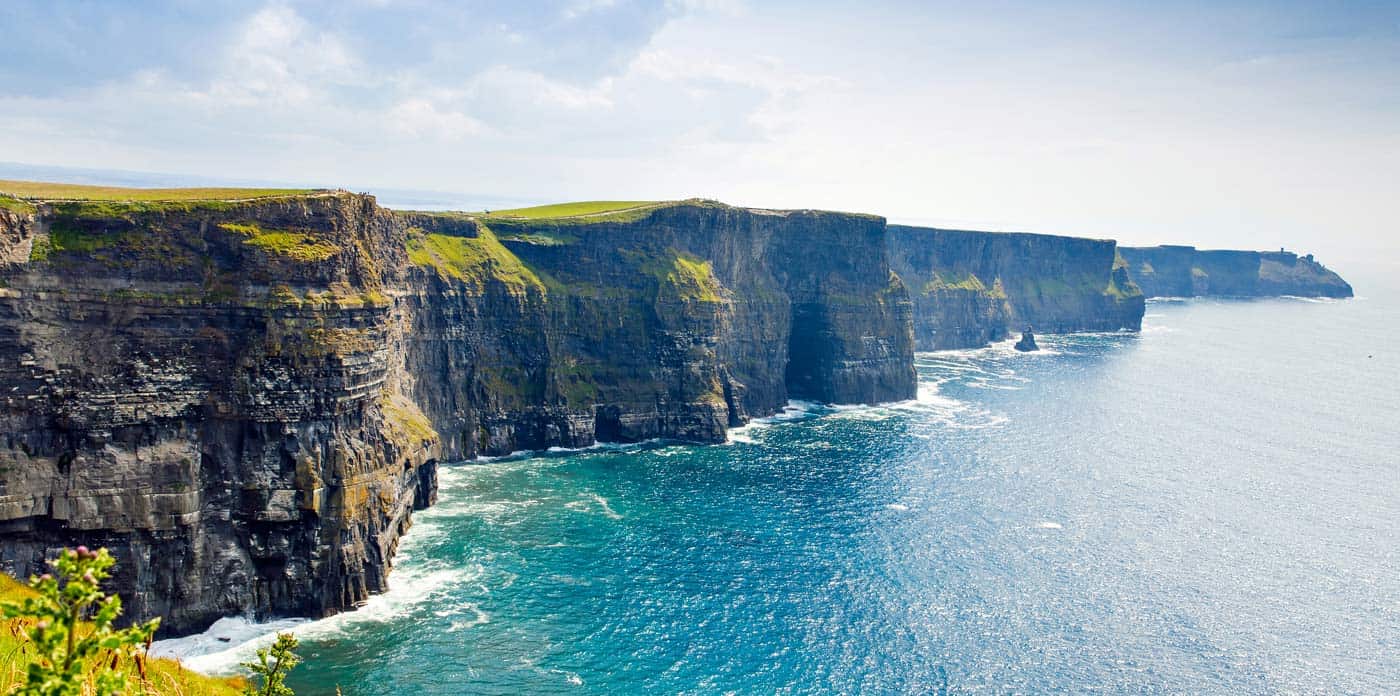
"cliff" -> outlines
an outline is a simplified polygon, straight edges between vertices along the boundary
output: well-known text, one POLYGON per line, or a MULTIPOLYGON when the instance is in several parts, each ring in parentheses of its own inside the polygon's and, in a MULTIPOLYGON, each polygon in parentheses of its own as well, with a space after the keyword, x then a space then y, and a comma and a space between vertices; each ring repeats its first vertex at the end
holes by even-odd
POLYGON ((913 300, 915 339, 919 351, 978 347, 1031 327, 1043 333, 1140 329, 1144 308, 1143 294, 1128 276, 1113 241, 1035 234, 968 231, 889 225, 890 264, 905 281, 913 300))
POLYGON ((1148 297, 1177 297, 1210 296, 1245 297, 1290 295, 1295 296, 1344 298, 1353 296, 1352 287, 1338 275, 1313 259, 1312 254, 1302 257, 1287 251, 1269 252, 1226 250, 1201 250, 1188 246, 1160 246, 1156 247, 1124 247, 1121 251, 1131 275, 1148 297))
POLYGON ((227 614, 322 616, 351 606, 385 587, 394 549, 414 510, 434 502, 436 461, 560 445, 662 437, 704 442, 723 441, 726 428, 776 411, 792 396, 840 403, 909 399, 915 394, 911 302, 887 261, 884 220, 876 217, 809 211, 746 210, 700 201, 646 206, 614 213, 555 219, 390 212, 362 194, 319 192, 243 200, 42 202, 0 197, 0 497, 0 569, 21 576, 37 571, 58 546, 80 543, 111 548, 121 564, 116 583, 133 618, 163 614, 165 634, 194 631, 227 614))

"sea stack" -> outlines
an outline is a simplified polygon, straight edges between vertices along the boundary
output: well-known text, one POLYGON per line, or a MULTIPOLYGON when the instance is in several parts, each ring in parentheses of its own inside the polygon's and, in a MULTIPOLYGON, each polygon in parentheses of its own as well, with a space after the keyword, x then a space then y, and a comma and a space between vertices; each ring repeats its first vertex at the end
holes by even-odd
POLYGON ((1029 327, 1022 332, 1020 340, 1014 346, 1015 350, 1022 352, 1027 352, 1038 351, 1039 348, 1035 341, 1034 333, 1029 327))

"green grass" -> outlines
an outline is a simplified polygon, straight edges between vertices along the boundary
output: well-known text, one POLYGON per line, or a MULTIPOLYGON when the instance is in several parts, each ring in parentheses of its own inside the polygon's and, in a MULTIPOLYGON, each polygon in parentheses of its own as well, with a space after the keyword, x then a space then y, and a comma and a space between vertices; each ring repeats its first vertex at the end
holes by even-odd
POLYGON ((624 256, 639 261, 639 270, 656 278, 663 293, 674 293, 679 299, 706 302, 724 302, 723 286, 714 275, 711 264, 697 257, 668 248, 665 254, 658 257, 648 257, 642 252, 623 252, 624 256))
POLYGON ((936 272, 931 280, 925 284, 922 291, 926 294, 941 290, 960 290, 981 292, 987 289, 984 283, 974 273, 942 272, 936 272))
POLYGON ((31 203, 10 196, 0 195, 0 209, 5 210, 23 215, 28 215, 33 214, 36 210, 35 206, 31 203))
POLYGON ((1108 285, 1104 292, 1104 294, 1118 300, 1122 300, 1132 296, 1141 294, 1141 290, 1133 291, 1137 288, 1125 288, 1120 286, 1117 281, 1116 277, 1110 275, 1110 280, 1108 285))
POLYGON ((387 391, 381 394, 380 405, 381 411, 385 418, 385 426, 397 442, 418 445, 439 441, 439 435, 417 405, 400 395, 391 395, 387 391))
POLYGON ((502 244, 486 226, 479 226, 477 236, 470 237, 424 232, 418 229, 413 230, 408 245, 409 261, 416 265, 433 269, 441 276, 460 280, 480 290, 489 279, 495 279, 514 291, 523 293, 532 288, 542 293, 546 288, 536 274, 502 244))
POLYGON ((661 202, 651 201, 582 201, 503 210, 493 210, 486 214, 492 217, 506 217, 528 219, 542 219, 586 216, 659 206, 661 202))
POLYGON ((243 243, 276 255, 307 263, 327 260, 342 251, 339 246, 305 231, 292 230, 264 229, 255 223, 220 223, 221 228, 241 235, 243 243))
POLYGON ((683 298, 707 302, 719 302, 723 300, 722 292, 723 287, 715 277, 710 262, 685 254, 677 254, 671 261, 670 268, 665 270, 665 277, 678 291, 683 298))
POLYGON ((0 180, 0 192, 14 197, 42 200, 66 200, 148 202, 234 200, 288 196, 315 193, 317 189, 239 188, 227 187, 199 188, 131 188, 9 180, 0 180))
MULTIPOLYGON (((147 662, 149 693, 174 696, 240 696, 246 682, 241 678, 219 678, 203 675, 183 668, 178 661, 167 659, 152 659, 147 662)), ((21 636, 20 629, 24 623, 19 619, 0 619, 0 694, 8 694, 23 680, 29 661, 33 659, 33 650, 21 636)), ((34 593, 28 587, 0 573, 0 601, 21 601, 34 593)), ((93 693, 93 685, 90 680, 84 693, 93 693)), ((133 668, 128 662, 126 668, 133 668)))

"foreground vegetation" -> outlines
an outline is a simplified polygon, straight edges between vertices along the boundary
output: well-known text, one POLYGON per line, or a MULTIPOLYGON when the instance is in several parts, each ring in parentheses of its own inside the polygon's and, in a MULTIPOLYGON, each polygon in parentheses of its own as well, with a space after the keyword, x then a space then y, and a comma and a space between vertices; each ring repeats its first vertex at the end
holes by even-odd
POLYGON ((104 549, 93 553, 81 547, 76 550, 65 550, 54 563, 55 574, 33 578, 28 587, 0 574, 0 605, 4 605, 0 625, 0 694, 45 695, 156 694, 182 696, 235 696, 251 689, 243 678, 215 678, 187 671, 176 660, 147 658, 144 653, 156 622, 119 630, 111 628, 120 611, 120 600, 100 592, 100 583, 106 578, 113 561, 104 549))
POLYGON ((0 180, 0 193, 18 198, 45 200, 126 201, 144 201, 148 202, 181 201, 235 200, 286 196, 314 193, 315 189, 248 188, 228 187, 188 188, 133 188, 9 180, 0 180))

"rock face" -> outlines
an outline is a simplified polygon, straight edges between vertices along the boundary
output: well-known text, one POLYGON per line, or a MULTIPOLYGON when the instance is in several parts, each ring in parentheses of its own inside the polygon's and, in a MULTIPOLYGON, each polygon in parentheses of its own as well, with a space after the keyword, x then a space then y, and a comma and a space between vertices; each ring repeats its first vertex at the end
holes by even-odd
POLYGON ((778 411, 792 397, 839 403, 870 403, 911 398, 915 390, 910 301, 885 260, 883 220, 877 217, 806 211, 757 211, 697 201, 633 213, 563 220, 472 219, 457 215, 409 214, 413 284, 429 291, 411 299, 414 319, 407 371, 418 376, 412 394, 443 437, 446 456, 463 457, 553 446, 578 447, 598 440, 631 441, 660 437, 707 442, 723 441, 726 428, 778 411), (451 261, 459 246, 490 248, 492 281, 477 282, 489 267, 457 268, 451 261))
POLYGON ((913 301, 916 346, 920 351, 979 347, 1032 325, 1052 333, 1140 329, 1144 308, 1143 294, 1130 279, 1112 241, 1035 234, 965 231, 891 225, 889 237, 891 265, 906 282, 913 301))
POLYGON ((434 502, 437 461, 535 448, 659 437, 722 442, 726 428, 777 411, 791 396, 834 402, 877 402, 914 396, 912 306, 903 285, 889 268, 883 219, 812 211, 760 211, 696 201, 563 222, 386 212, 367 196, 327 193, 233 203, 7 203, 0 207, 0 464, 0 570, 26 576, 63 545, 107 546, 120 559, 116 583, 132 619, 162 614, 165 635, 194 631, 227 614, 325 616, 385 589, 392 556, 413 510, 434 502))
POLYGON ((1201 250, 1188 246, 1159 246, 1155 247, 1122 247, 1121 252, 1128 265, 1128 272, 1148 297, 1183 297, 1206 296, 1245 297, 1291 295, 1295 296, 1344 298, 1353 296, 1352 287, 1338 275, 1313 259, 1312 255, 1300 257, 1287 251, 1271 252, 1225 250, 1201 250))

